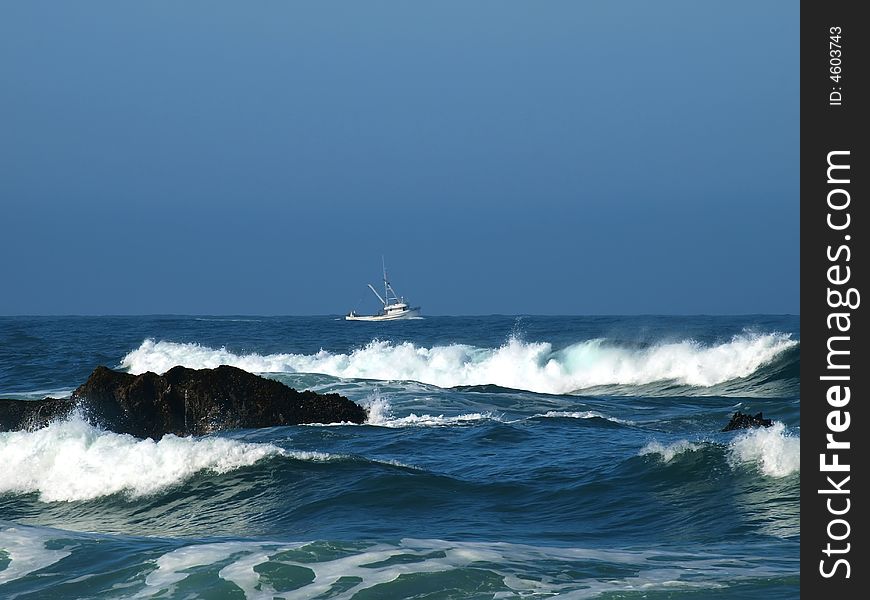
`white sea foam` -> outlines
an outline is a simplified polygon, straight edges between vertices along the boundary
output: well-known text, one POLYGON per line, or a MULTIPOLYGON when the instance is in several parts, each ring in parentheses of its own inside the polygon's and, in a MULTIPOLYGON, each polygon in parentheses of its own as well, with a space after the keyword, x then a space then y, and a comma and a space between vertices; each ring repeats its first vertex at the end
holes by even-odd
POLYGON ((496 421, 506 423, 516 423, 530 419, 545 418, 570 418, 581 419, 600 418, 622 424, 633 424, 633 422, 605 415, 597 411, 552 411, 512 420, 507 420, 501 415, 490 412, 475 412, 449 416, 424 414, 420 415, 413 413, 403 417, 394 416, 390 402, 376 393, 366 405, 369 411, 368 424, 377 426, 394 428, 409 427, 442 427, 468 424, 483 421, 496 421))
POLYGON ((738 435, 729 443, 729 459, 732 464, 746 463, 755 465, 763 474, 773 477, 784 477, 800 471, 800 438, 789 434, 782 422, 775 422, 770 428, 754 428, 738 435))
POLYGON ((798 343, 785 333, 752 334, 746 333, 718 345, 706 346, 691 340, 659 344, 642 350, 611 345, 600 339, 583 341, 556 352, 547 342, 526 342, 513 338, 498 348, 482 348, 459 344, 426 348, 409 342, 397 343, 376 340, 347 354, 322 351, 312 354, 235 354, 225 348, 215 349, 195 344, 148 340, 122 358, 121 365, 133 374, 149 371, 164 372, 177 364, 193 368, 212 368, 225 364, 260 373, 316 373, 345 378, 362 378, 382 380, 412 380, 445 388, 464 385, 494 385, 543 393, 561 394, 601 385, 638 385, 661 381, 673 381, 687 385, 705 387, 748 375, 798 343))
POLYGON ((0 550, 6 554, 6 558, 10 561, 0 573, 0 585, 23 577, 31 573, 45 568, 72 554, 67 549, 50 549, 46 547, 46 542, 52 539, 52 535, 39 529, 28 527, 11 527, 0 530, 0 550))
POLYGON ((409 427, 440 427, 465 424, 489 420, 501 420, 498 416, 491 413, 473 413, 451 416, 439 415, 435 416, 427 414, 419 415, 412 413, 403 417, 395 417, 392 412, 392 408, 388 400, 375 393, 371 399, 366 403, 368 414, 367 424, 382 427, 396 428, 409 427))
POLYGON ((186 578, 190 570, 196 567, 213 564, 227 559, 234 554, 246 550, 249 545, 242 542, 229 542, 225 543, 201 544, 183 547, 163 555, 156 560, 156 569, 150 572, 145 579, 146 589, 150 592, 167 589, 186 578))
MULTIPOLYGON (((741 547, 737 555, 718 552, 713 548, 701 553, 642 550, 539 546, 498 542, 468 542, 406 538, 394 543, 353 544, 338 552, 334 543, 236 541, 188 544, 148 559, 142 576, 111 587, 125 597, 183 596, 189 593, 195 579, 198 588, 222 580, 238 586, 248 600, 262 600, 277 595, 291 597, 329 597, 338 600, 349 600, 372 591, 387 595, 400 591, 385 587, 407 575, 444 574, 442 581, 448 581, 455 570, 470 569, 488 571, 501 579, 507 588, 496 597, 536 596, 592 599, 602 594, 644 590, 667 590, 679 587, 717 588, 744 577, 772 577, 794 573, 798 563, 772 562, 754 554, 749 548, 741 547), (621 565, 624 575, 578 578, 571 573, 608 565, 621 565), (299 587, 292 592, 279 593, 273 583, 291 579, 299 587), (527 577, 529 572, 540 573, 534 580, 527 577), (326 550, 326 557, 315 559, 326 550)), ((0 529, 0 549, 10 560, 4 569, 0 568, 0 585, 45 569, 71 555, 79 561, 86 560, 93 542, 86 536, 55 530, 17 525, 0 529)))
POLYGON ((199 471, 226 472, 252 464, 264 458, 277 455, 289 455, 302 460, 324 460, 329 456, 318 453, 289 453, 272 444, 246 443, 224 438, 197 438, 168 435, 156 442, 150 439, 142 440, 130 436, 105 431, 91 425, 76 415, 65 421, 58 421, 36 431, 0 432, 0 454, 3 464, 0 474, 0 493, 38 493, 41 500, 46 502, 87 500, 122 492, 132 497, 150 494, 183 482, 199 471))
POLYGON ((411 414, 405 417, 386 420, 375 424, 385 427, 439 427, 476 422, 487 420, 497 420, 495 416, 490 413, 474 413, 451 416, 440 415, 436 416, 426 414, 422 415, 411 414))
POLYGON ((634 421, 627 420, 609 416, 597 411, 549 411, 545 413, 536 415, 531 418, 567 418, 582 419, 601 418, 613 422, 628 425, 633 425, 634 421))
POLYGON ((680 440, 678 441, 664 445, 657 441, 653 441, 645 445, 639 452, 639 456, 654 455, 658 455, 664 463, 669 462, 679 455, 688 452, 692 452, 702 448, 699 444, 691 442, 687 440, 680 440))
POLYGON ((379 588, 410 574, 448 573, 458 569, 472 568, 489 570, 501 577, 507 589, 496 597, 511 597, 530 594, 571 598, 593 598, 607 592, 666 589, 677 587, 714 588, 723 586, 716 579, 730 581, 735 576, 772 576, 781 572, 758 557, 728 557, 712 552, 698 554, 579 548, 538 547, 521 544, 404 539, 397 544, 378 543, 361 548, 356 552, 329 560, 296 562, 286 552, 314 545, 306 543, 278 544, 247 542, 231 542, 185 546, 158 557, 137 597, 150 597, 165 590, 171 595, 177 591, 176 586, 194 573, 210 572, 240 587, 248 600, 272 598, 276 591, 255 567, 269 563, 269 571, 280 571, 286 567, 310 571, 309 581, 290 594, 294 597, 328 597, 338 599, 350 599, 371 589, 389 594, 389 588, 379 588), (628 565, 634 573, 624 577, 587 578, 580 582, 565 572, 604 563, 628 565), (553 566, 533 581, 525 576, 527 570, 541 563, 553 566))
POLYGON ((597 411, 550 411, 516 419, 508 420, 502 415, 491 412, 483 412, 465 413, 451 416, 423 414, 419 415, 414 413, 401 417, 394 416, 390 402, 376 391, 365 404, 369 414, 366 424, 391 428, 414 427, 441 427, 463 425, 484 421, 494 421, 512 424, 532 419, 545 418, 567 418, 582 419, 601 418, 612 422, 630 425, 634 422, 605 415, 597 411))
MULTIPOLYGON (((269 558, 269 551, 274 552, 279 549, 278 545, 263 545, 246 542, 227 542, 186 546, 160 556, 156 562, 157 568, 146 576, 145 587, 136 597, 151 597, 162 590, 172 590, 176 584, 187 578, 193 570, 223 562, 232 558, 236 559, 218 571, 218 577, 235 584, 243 591, 247 600, 272 598, 277 594, 276 590, 261 580, 254 567, 267 562, 269 558)), ((305 544, 281 545, 282 552, 305 544)))

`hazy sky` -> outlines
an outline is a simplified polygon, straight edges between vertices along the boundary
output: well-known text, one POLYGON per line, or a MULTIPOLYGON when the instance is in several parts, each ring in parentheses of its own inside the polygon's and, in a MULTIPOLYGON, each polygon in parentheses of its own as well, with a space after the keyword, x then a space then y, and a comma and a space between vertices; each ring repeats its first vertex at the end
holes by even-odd
POLYGON ((799 8, 797 2, 593 2, 116 2, 11 1, 0 6, 0 314, 324 314, 377 308, 366 282, 377 283, 383 253, 396 288, 430 314, 534 313, 538 314, 799 312, 799 8))

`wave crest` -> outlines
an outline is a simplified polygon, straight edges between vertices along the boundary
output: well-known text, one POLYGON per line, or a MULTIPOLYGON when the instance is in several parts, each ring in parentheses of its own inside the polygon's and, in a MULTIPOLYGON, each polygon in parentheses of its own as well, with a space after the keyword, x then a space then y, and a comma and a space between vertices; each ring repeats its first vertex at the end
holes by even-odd
POLYGON ((502 419, 491 413, 474 413, 451 416, 439 415, 435 416, 427 414, 419 415, 412 413, 404 417, 397 417, 393 416, 391 404, 377 392, 367 404, 369 415, 367 424, 375 426, 391 428, 414 427, 441 427, 455 425, 460 425, 491 420, 497 421, 502 419))
POLYGON ((694 442, 684 439, 667 444, 656 441, 649 442, 638 452, 639 456, 655 455, 666 464, 686 453, 700 451, 706 448, 716 448, 718 452, 724 452, 729 465, 734 469, 744 465, 756 468, 761 474, 775 478, 781 478, 800 472, 800 437, 789 433, 782 422, 775 422, 770 428, 752 428, 737 435, 724 446, 713 442, 694 442))
POLYGON ((666 445, 656 441, 650 442, 639 451, 639 456, 654 455, 658 455, 664 463, 668 463, 677 456, 687 452, 694 452, 701 448, 700 444, 693 443, 686 440, 680 440, 666 445))
MULTIPOLYGON (((5 463, 0 472, 0 493, 38 493, 40 500, 46 502, 88 500, 119 493, 134 497, 149 495, 185 481, 201 470, 223 473, 253 464, 264 458, 288 453, 273 444, 246 443, 224 438, 197 438, 168 435, 156 442, 151 439, 141 440, 128 435, 109 432, 90 425, 77 414, 67 420, 54 422, 36 431, 0 432, 0 453, 5 463)), ((317 456, 301 456, 297 458, 318 460, 317 456)))
POLYGON ((733 464, 745 463, 755 465, 763 474, 773 477, 784 477, 800 471, 800 437, 787 434, 784 423, 777 422, 768 428, 755 428, 740 434, 729 444, 729 461, 733 464))
POLYGON ((322 350, 314 354, 236 354, 224 348, 215 349, 197 344, 148 340, 122 358, 121 366, 134 374, 150 371, 161 373, 177 365, 193 368, 212 368, 225 364, 260 373, 317 373, 343 378, 416 381, 444 388, 461 386, 492 385, 541 393, 563 394, 598 386, 617 385, 641 385, 665 381, 696 387, 708 387, 748 376, 798 344, 788 333, 755 334, 745 333, 719 344, 706 346, 692 340, 664 343, 644 348, 634 348, 610 343, 603 339, 586 340, 556 351, 548 342, 525 342, 512 337, 500 348, 482 348, 462 344, 422 347, 409 342, 398 343, 376 340, 347 354, 322 350))

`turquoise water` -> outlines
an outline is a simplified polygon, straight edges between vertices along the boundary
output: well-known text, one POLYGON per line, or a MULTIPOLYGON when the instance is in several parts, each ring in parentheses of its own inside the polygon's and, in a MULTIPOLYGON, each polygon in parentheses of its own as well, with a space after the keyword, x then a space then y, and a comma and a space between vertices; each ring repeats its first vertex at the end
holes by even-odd
POLYGON ((395 323, 347 323, 335 317, 168 317, 0 318, 0 398, 32 398, 69 393, 100 363, 135 373, 181 365, 199 368, 229 363, 301 388, 340 393, 370 408, 369 422, 232 431, 201 438, 137 439, 100 430, 77 415, 34 432, 0 432, 0 596, 12 598, 544 598, 793 598, 799 596, 799 326, 797 317, 435 317, 395 323), (770 429, 721 433, 733 411, 763 412, 776 423, 770 429))

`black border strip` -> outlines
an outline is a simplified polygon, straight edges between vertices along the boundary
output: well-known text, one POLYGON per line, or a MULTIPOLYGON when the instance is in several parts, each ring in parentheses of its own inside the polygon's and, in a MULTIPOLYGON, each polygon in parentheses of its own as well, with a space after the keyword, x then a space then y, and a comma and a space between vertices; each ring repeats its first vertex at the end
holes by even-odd
POLYGON ((870 539, 863 521, 869 507, 866 495, 858 491, 870 489, 866 467, 870 424, 865 406, 870 400, 870 365, 863 350, 870 342, 866 316, 870 290, 866 285, 870 263, 866 257, 870 225, 868 132, 860 123, 870 121, 870 102, 866 90, 870 67, 867 57, 870 23, 858 18, 859 3, 814 0, 801 5, 801 356, 801 593, 808 598, 850 599, 866 597, 870 575, 867 549, 870 539), (829 447, 828 433, 835 443, 829 447), (848 468, 830 466, 835 462, 848 468))

